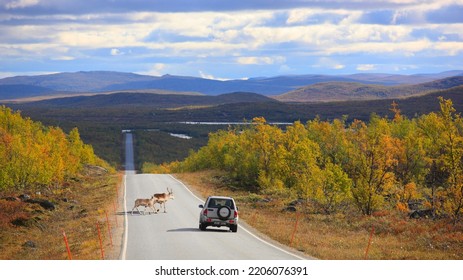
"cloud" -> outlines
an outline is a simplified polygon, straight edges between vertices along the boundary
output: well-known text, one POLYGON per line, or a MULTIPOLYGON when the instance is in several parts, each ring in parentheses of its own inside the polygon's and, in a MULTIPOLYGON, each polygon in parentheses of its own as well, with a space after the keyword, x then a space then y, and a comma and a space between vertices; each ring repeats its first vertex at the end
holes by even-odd
POLYGON ((75 57, 71 56, 63 56, 65 55, 62 56, 52 57, 51 60, 62 61, 71 61, 76 59, 75 57))
POLYGON ((324 68, 328 69, 339 70, 343 69, 346 67, 345 65, 340 63, 334 59, 329 57, 320 57, 322 58, 318 59, 318 62, 314 67, 324 68))
POLYGON ((463 54, 463 19, 460 15, 463 10, 463 0, 345 0, 296 0, 280 1, 254 0, 234 2, 210 0, 197 1, 185 0, 160 1, 154 0, 149 3, 145 0, 93 0, 92 5, 80 0, 0 0, 0 52, 2 56, 2 71, 11 72, 8 67, 27 69, 30 64, 44 66, 43 71, 58 71, 54 67, 75 67, 78 72, 81 67, 101 67, 113 70, 133 69, 137 72, 146 71, 157 74, 165 72, 222 77, 231 77, 226 71, 248 76, 258 70, 260 75, 266 73, 320 71, 347 70, 368 71, 368 65, 374 65, 381 70, 388 65, 390 70, 395 65, 433 65, 433 59, 442 61, 441 65, 455 66, 463 54), (57 62, 61 60, 69 62, 66 66, 57 62), (50 67, 43 61, 55 61, 50 67), (86 66, 88 61, 96 62, 90 66, 86 66))
POLYGON ((19 9, 37 5, 39 2, 39 0, 17 0, 13 1, 7 1, 4 5, 4 6, 7 10, 14 9, 19 9))
POLYGON ((281 64, 285 62, 286 61, 285 57, 280 56, 276 57, 258 57, 252 56, 254 57, 240 57, 235 60, 240 64, 249 65, 255 64, 257 65, 266 64, 270 65, 271 64, 281 64))
POLYGON ((361 71, 372 71, 377 69, 376 65, 372 64, 360 64, 359 66, 358 64, 356 70, 361 71))
POLYGON ((152 65, 151 66, 148 71, 142 71, 137 73, 144 75, 160 76, 166 73, 165 71, 167 67, 166 68, 166 64, 162 63, 156 63, 152 65))
POLYGON ((116 48, 114 48, 110 50, 110 54, 113 56, 118 56, 126 54, 120 50, 116 48))
POLYGON ((199 72, 201 78, 205 79, 221 81, 226 81, 231 79, 224 78, 220 78, 213 76, 214 75, 204 73, 202 70, 197 71, 199 72))

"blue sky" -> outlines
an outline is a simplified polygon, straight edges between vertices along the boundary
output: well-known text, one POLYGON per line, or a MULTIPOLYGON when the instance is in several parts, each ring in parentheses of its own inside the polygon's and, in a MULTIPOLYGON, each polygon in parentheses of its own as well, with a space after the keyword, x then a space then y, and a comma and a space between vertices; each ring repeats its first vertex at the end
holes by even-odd
POLYGON ((235 79, 252 77, 305 74, 391 73, 396 74, 432 73, 463 68, 463 0, 282 0, 161 0, 0 0, 0 77, 66 72, 101 70, 131 72, 158 76, 166 74, 195 76, 216 79, 235 79))

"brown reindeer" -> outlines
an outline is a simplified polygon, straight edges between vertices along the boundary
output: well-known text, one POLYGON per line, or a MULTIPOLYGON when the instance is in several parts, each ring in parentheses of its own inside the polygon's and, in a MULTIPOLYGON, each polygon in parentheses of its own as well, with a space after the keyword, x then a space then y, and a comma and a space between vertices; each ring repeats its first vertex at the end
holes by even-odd
POLYGON ((135 208, 140 212, 138 208, 140 206, 144 206, 143 214, 143 216, 147 207, 148 207, 154 210, 154 213, 156 213, 160 210, 157 210, 154 206, 156 199, 155 195, 154 195, 149 199, 137 199, 136 198, 134 207, 132 209, 131 213, 133 216, 133 211, 135 208))
POLYGON ((170 199, 174 199, 173 190, 169 190, 167 187, 167 193, 158 193, 153 195, 156 199, 155 203, 160 203, 158 204, 163 205, 164 211, 165 214, 166 212, 166 207, 165 209, 166 202, 170 199))

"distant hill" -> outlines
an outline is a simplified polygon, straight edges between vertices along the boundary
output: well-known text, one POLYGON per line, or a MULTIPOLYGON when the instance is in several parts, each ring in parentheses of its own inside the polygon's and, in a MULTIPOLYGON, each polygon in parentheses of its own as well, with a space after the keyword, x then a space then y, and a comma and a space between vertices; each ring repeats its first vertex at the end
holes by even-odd
POLYGON ((283 102, 321 102, 338 101, 361 100, 389 99, 392 98, 403 98, 418 95, 422 95, 432 91, 448 89, 458 86, 463 85, 463 76, 457 76, 414 85, 385 86, 383 85, 373 85, 357 83, 335 82, 320 83, 300 88, 296 90, 274 97, 276 99, 283 102))
POLYGON ((364 83, 368 83, 384 85, 394 85, 417 84, 424 83, 432 81, 449 77, 459 76, 463 76, 463 71, 459 70, 455 70, 453 71, 448 71, 439 73, 429 74, 400 75, 392 74, 382 74, 380 73, 376 74, 372 73, 366 74, 357 74, 347 75, 352 79, 361 81, 364 83))
POLYGON ((17 98, 18 95, 24 98, 43 95, 53 94, 55 92, 48 88, 41 87, 39 86, 19 84, 9 84, 1 85, 0 83, 0 100, 4 100, 13 99, 17 98))
POLYGON ((119 92, 121 93, 103 94, 99 94, 88 96, 80 96, 57 98, 32 102, 22 104, 27 107, 31 106, 35 107, 74 108, 103 108, 125 106, 137 106, 144 107, 148 106, 154 108, 175 108, 187 106, 207 106, 238 103, 245 102, 249 103, 260 102, 278 102, 273 99, 259 94, 239 92, 220 95, 216 96, 194 95, 162 94, 158 94, 137 92, 119 92))
POLYGON ((222 81, 193 77, 168 75, 160 76, 138 75, 140 74, 105 71, 96 71, 68 73, 62 73, 32 76, 19 76, 0 79, 0 87, 9 86, 0 91, 0 100, 15 99, 36 96, 59 94, 71 95, 77 93, 98 93, 112 91, 144 91, 161 90, 181 92, 196 92, 208 95, 217 95, 232 92, 252 92, 265 95, 280 95, 297 89, 306 86, 324 82, 340 82, 382 85, 386 86, 424 83, 452 76, 463 75, 463 70, 431 74, 403 75, 379 74, 328 75, 292 75, 284 76, 241 79, 222 81))

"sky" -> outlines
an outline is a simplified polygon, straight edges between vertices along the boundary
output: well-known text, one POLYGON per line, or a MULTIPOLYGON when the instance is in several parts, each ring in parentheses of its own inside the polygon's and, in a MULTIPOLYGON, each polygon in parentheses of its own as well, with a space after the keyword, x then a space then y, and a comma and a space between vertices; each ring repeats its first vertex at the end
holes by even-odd
POLYGON ((463 0, 232 0, 0 0, 0 77, 83 71, 117 71, 160 76, 165 74, 191 76, 222 80, 286 75, 319 74, 385 73, 398 74, 433 73, 463 69, 463 0))

